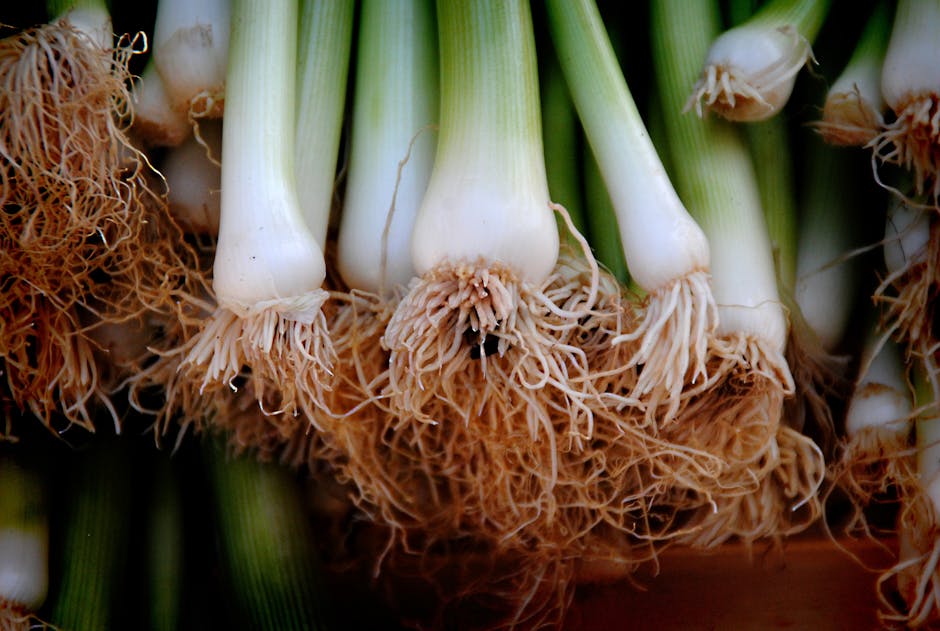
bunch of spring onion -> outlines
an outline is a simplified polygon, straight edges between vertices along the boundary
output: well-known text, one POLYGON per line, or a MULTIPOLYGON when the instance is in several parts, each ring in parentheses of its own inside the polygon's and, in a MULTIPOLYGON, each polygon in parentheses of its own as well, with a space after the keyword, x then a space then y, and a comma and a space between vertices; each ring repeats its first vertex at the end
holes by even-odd
POLYGON ((828 12, 830 0, 771 0, 744 22, 724 32, 711 43, 704 58, 704 65, 686 105, 687 110, 694 108, 701 117, 704 106, 729 120, 750 122, 764 120, 779 113, 790 98, 798 72, 812 57, 811 46, 828 12))
POLYGON ((128 61, 142 45, 137 38, 123 37, 114 45, 108 12, 102 2, 49 3, 56 20, 6 38, 0 42, 0 130, 4 151, 0 166, 0 191, 4 208, 0 230, 5 245, 0 256, 3 284, 0 317, 6 323, 0 335, 0 353, 14 401, 51 426, 56 416, 91 429, 95 403, 110 408, 110 384, 104 384, 96 364, 96 328, 187 310, 182 306, 199 286, 199 275, 189 272, 193 254, 183 242, 182 234, 169 218, 146 157, 129 141, 128 61))
MULTIPOLYGON (((437 557, 436 549, 450 541, 473 541, 472 550, 499 557, 532 551, 524 573, 510 566, 513 575, 533 581, 539 594, 567 593, 573 561, 553 561, 560 553, 578 557, 584 535, 602 504, 590 496, 595 486, 583 469, 601 449, 583 441, 600 439, 591 429, 586 358, 592 337, 604 338, 593 311, 598 280, 589 263, 574 259, 556 263, 559 241, 545 182, 531 17, 526 5, 483 2, 460 5, 439 2, 437 16, 441 55, 440 135, 426 191, 414 197, 404 185, 415 157, 423 120, 395 120, 396 137, 381 168, 382 178, 394 178, 373 209, 368 233, 386 257, 342 265, 344 279, 357 288, 333 331, 350 330, 347 339, 357 371, 336 370, 370 397, 322 434, 343 455, 337 469, 357 490, 357 501, 372 517, 392 527, 392 537, 430 565, 437 557), (424 276, 413 280, 393 311, 383 311, 380 292, 394 289, 401 247, 394 231, 402 229, 415 209, 410 248, 411 268, 424 276), (385 361, 368 336, 358 337, 351 318, 388 319, 382 340, 389 354, 385 361), (545 565, 566 569, 551 581, 538 579, 545 565)), ((555 615, 557 602, 543 595, 529 600, 510 598, 519 615, 555 615)), ((430 7, 399 4, 382 23, 395 24, 411 11, 428 17, 430 7)), ((341 259, 346 230, 361 230, 357 204, 340 226, 341 259)), ((393 49, 381 56, 369 52, 363 60, 414 63, 393 49)), ((363 28, 369 28, 382 14, 378 5, 364 5, 363 28)), ((359 169, 356 116, 350 186, 359 169)), ((394 46, 414 47, 416 39, 402 32, 394 46)), ((369 92, 356 94, 356 109, 370 106, 369 92)), ((377 46, 385 40, 364 35, 361 46, 377 46)), ((356 399, 336 386, 332 395, 356 399)), ((616 297, 620 291, 612 281, 606 289, 616 297)), ((356 201, 354 190, 347 190, 347 205, 356 201)), ((415 51, 433 54, 433 43, 415 51)), ((616 320, 617 310, 609 309, 608 320, 616 320)), ((433 31, 418 30, 433 41, 433 31)), ((360 69, 373 74, 376 65, 360 69)))

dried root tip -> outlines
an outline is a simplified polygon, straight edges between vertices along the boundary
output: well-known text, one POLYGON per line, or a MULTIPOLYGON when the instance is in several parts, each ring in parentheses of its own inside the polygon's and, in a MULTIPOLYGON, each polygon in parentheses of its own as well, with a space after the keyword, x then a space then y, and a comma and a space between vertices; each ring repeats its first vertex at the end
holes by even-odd
MULTIPOLYGON (((841 457, 833 469, 834 483, 845 492, 854 505, 860 510, 867 506, 878 497, 887 495, 893 487, 901 489, 901 493, 905 494, 917 486, 916 464, 910 440, 910 432, 900 432, 893 427, 873 427, 864 428, 849 439, 844 446, 841 457)), ((875 387, 880 384, 868 384, 875 387)))
POLYGON ((312 418, 313 409, 324 407, 324 392, 328 390, 334 355, 323 307, 328 295, 324 290, 319 290, 306 295, 298 305, 298 300, 265 303, 248 312, 238 313, 223 307, 218 308, 199 333, 188 341, 182 352, 180 369, 185 375, 183 379, 203 395, 228 388, 237 389, 243 379, 266 414, 287 416, 287 423, 292 423, 291 417, 303 413, 312 418))
MULTIPOLYGON (((724 60, 719 48, 722 40, 727 36, 729 42, 736 35, 743 35, 739 28, 728 31, 716 41, 711 50, 701 77, 696 83, 684 111, 694 108, 699 117, 703 117, 703 105, 728 120, 746 122, 765 120, 780 111, 789 99, 798 72, 813 57, 810 43, 790 25, 776 29, 773 42, 776 54, 771 55, 761 67, 745 67, 743 63, 756 64, 755 60, 746 60, 740 64, 724 60)), ((766 42, 755 46, 754 50, 767 51, 769 47, 766 42)), ((745 42, 754 37, 745 37, 745 42)))
POLYGON ((713 344, 707 381, 697 388, 688 391, 675 421, 660 431, 659 438, 677 447, 718 459, 722 466, 690 469, 686 466, 673 466, 673 483, 712 503, 721 497, 751 493, 759 488, 760 481, 776 465, 779 454, 776 440, 779 430, 785 396, 793 387, 789 371, 781 355, 766 349, 766 345, 749 337, 739 336, 720 340, 720 346, 713 344))
POLYGON ((398 414, 425 422, 437 422, 424 409, 425 405, 436 406, 435 399, 442 399, 452 406, 446 417, 468 420, 477 415, 482 400, 514 390, 529 401, 527 418, 533 441, 547 422, 549 411, 539 400, 541 390, 546 387, 565 393, 570 404, 582 412, 573 411, 571 434, 575 439, 590 437, 590 412, 583 405, 584 398, 595 396, 590 379, 586 355, 577 342, 585 327, 581 319, 590 316, 597 291, 596 285, 586 286, 566 268, 560 266, 540 289, 517 281, 509 270, 476 266, 442 267, 413 282, 388 324, 382 344, 390 351, 390 394, 398 414), (586 420, 580 424, 575 416, 586 420))
POLYGON ((899 519, 899 535, 900 559, 897 564, 881 575, 878 580, 878 590, 881 609, 879 616, 886 625, 907 628, 933 628, 940 620, 940 526, 931 501, 922 490, 907 497, 899 519), (896 595, 905 603, 903 609, 898 607, 896 595))
POLYGON ((825 101, 822 119, 814 124, 815 129, 826 143, 836 146, 845 146, 862 147, 877 138, 884 124, 882 114, 863 98, 856 88, 853 92, 841 93, 830 93, 825 101))
POLYGON ((928 195, 935 201, 940 199, 940 179, 936 176, 940 167, 940 106, 937 95, 929 95, 912 99, 895 109, 896 119, 884 126, 883 131, 867 145, 873 148, 872 167, 876 174, 878 163, 896 164, 913 172, 914 178, 914 191, 920 195, 928 195))
POLYGON ((822 453, 812 440, 787 427, 779 427, 774 448, 763 455, 765 463, 760 469, 766 473, 758 477, 758 488, 753 492, 727 495, 702 506, 697 519, 685 529, 689 532, 678 539, 680 543, 703 549, 711 549, 734 537, 750 544, 760 539, 791 536, 803 531, 817 521, 823 513, 818 491, 825 477, 825 462, 822 453))
POLYGON ((642 319, 634 330, 616 337, 612 341, 613 345, 628 342, 638 344, 635 354, 627 361, 625 368, 641 367, 630 396, 645 407, 648 422, 664 426, 673 420, 678 412, 683 391, 687 385, 707 381, 706 365, 710 340, 714 334, 718 322, 717 309, 711 291, 708 274, 701 270, 678 280, 647 298, 642 319))
POLYGON ((415 279, 388 325, 383 343, 393 354, 393 359, 401 354, 407 354, 409 363, 419 374, 440 372, 458 353, 466 351, 462 343, 465 336, 470 336, 471 343, 482 347, 489 335, 495 336, 496 350, 502 357, 513 340, 505 334, 506 329, 512 330, 519 303, 519 284, 509 269, 492 269, 482 262, 478 265, 464 265, 438 268, 421 279, 415 279))
POLYGON ((751 335, 737 334, 714 339, 710 350, 712 361, 721 367, 709 369, 708 387, 720 379, 730 378, 747 381, 750 377, 759 377, 781 390, 783 396, 792 396, 795 390, 793 377, 784 354, 775 348, 773 344, 751 335))
POLYGON ((9 312, 0 311, 0 319, 4 320, 0 337, 0 366, 14 402, 20 409, 27 409, 46 426, 57 431, 63 431, 58 422, 61 418, 69 425, 75 425, 91 432, 95 432, 95 418, 100 419, 99 406, 108 411, 117 428, 119 417, 111 402, 107 388, 101 382, 95 356, 95 345, 86 334, 74 310, 63 311, 42 296, 27 294, 19 301, 11 303, 9 312))
POLYGON ((849 357, 837 356, 827 352, 813 332, 800 316, 791 323, 786 351, 786 361, 791 370, 795 386, 795 396, 787 400, 785 407, 785 419, 788 425, 813 437, 825 454, 832 454, 838 441, 836 426, 831 403, 847 397, 851 385, 845 374, 849 357))
POLYGON ((35 629, 42 629, 49 628, 47 624, 43 622, 17 605, 9 603, 0 598, 0 631, 29 631, 35 629))

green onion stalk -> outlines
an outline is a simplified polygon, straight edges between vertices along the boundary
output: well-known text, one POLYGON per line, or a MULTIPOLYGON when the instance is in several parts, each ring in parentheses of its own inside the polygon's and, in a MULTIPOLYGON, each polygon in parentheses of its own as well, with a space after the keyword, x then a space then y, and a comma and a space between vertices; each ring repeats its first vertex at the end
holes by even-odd
POLYGON ((198 275, 190 271, 194 256, 168 215, 146 157, 134 147, 128 133, 132 111, 128 64, 143 44, 139 38, 123 37, 114 42, 109 14, 103 1, 49 2, 50 23, 23 31, 0 41, 0 143, 5 148, 0 163, 0 193, 5 211, 0 219, 0 240, 6 244, 0 257, 0 276, 4 277, 0 315, 5 324, 0 335, 0 353, 16 405, 30 410, 47 426, 58 413, 69 422, 91 430, 98 407, 110 409, 109 384, 103 383, 95 364, 93 330, 99 326, 172 313, 188 301, 198 275))
POLYGON ((879 2, 872 12, 846 66, 827 90, 821 118, 814 126, 826 143, 841 146, 852 146, 863 147, 879 135, 884 124, 885 101, 881 89, 881 76, 891 25, 891 14, 888 2, 879 2))
POLYGON ((892 196, 886 218, 884 244, 885 274, 872 296, 873 302, 881 308, 881 327, 905 347, 906 358, 916 357, 925 363, 926 368, 932 375, 938 371, 936 358, 937 338, 934 328, 935 306, 940 284, 940 225, 934 212, 919 201, 924 199, 892 196))
POLYGON ((685 86, 692 81, 718 24, 717 6, 696 3, 696 11, 681 3, 657 2, 652 8, 654 69, 663 104, 677 190, 708 237, 711 248, 712 289, 718 309, 717 337, 710 350, 709 380, 702 384, 698 395, 688 399, 666 438, 675 444, 695 447, 720 458, 724 464, 718 471, 683 481, 687 492, 675 500, 679 509, 700 506, 685 541, 708 548, 737 533, 746 540, 798 531, 819 515, 815 494, 825 472, 821 453, 813 441, 781 423, 784 398, 793 393, 794 383, 784 356, 788 328, 778 290, 771 244, 762 210, 756 174, 741 131, 726 122, 712 118, 704 120, 682 114, 685 86))
POLYGON ((717 325, 717 313, 709 283, 709 246, 704 233, 685 209, 666 173, 625 82, 596 6, 591 2, 569 3, 549 2, 548 7, 553 36, 575 104, 611 197, 630 277, 647 293, 635 325, 613 340, 613 344, 628 343, 637 347, 625 367, 643 367, 629 396, 645 408, 649 423, 668 424, 678 411, 686 385, 707 380, 706 363, 708 343, 717 325))
POLYGON ((105 630, 114 627, 124 584, 125 563, 130 542, 131 530, 127 510, 132 500, 132 466, 127 445, 112 439, 76 455, 76 465, 69 486, 68 498, 63 508, 58 544, 60 548, 55 557, 59 559, 49 605, 49 622, 58 628, 80 631, 105 630))
POLYGON ((877 318, 872 314, 853 392, 849 398, 845 418, 845 435, 838 459, 831 467, 833 483, 851 503, 851 512, 844 526, 845 531, 871 533, 864 510, 896 493, 901 497, 910 496, 917 488, 916 458, 913 446, 915 413, 912 393, 902 348, 877 328, 877 318))
MULTIPOLYGON (((940 43, 933 35, 940 24, 940 3, 933 1, 900 0, 897 4, 890 36, 885 53, 881 76, 881 91, 886 104, 893 114, 893 119, 869 145, 872 149, 872 167, 877 180, 881 183, 878 166, 885 163, 898 165, 913 175, 913 192, 915 196, 924 196, 935 206, 940 196, 940 180, 937 176, 938 166, 937 145, 938 90, 940 86, 940 68, 931 61, 940 51, 940 43)), ((904 193, 895 189, 896 194, 904 193)))
MULTIPOLYGON (((295 147, 302 146, 310 154, 311 140, 323 140, 318 125, 337 135, 341 120, 336 108, 324 109, 313 126, 308 124, 307 102, 322 91, 330 95, 345 92, 345 73, 333 69, 348 56, 349 29, 340 10, 324 12, 331 17, 330 55, 311 63, 298 55, 315 49, 312 17, 319 3, 305 3, 302 15, 294 2, 272 3, 241 1, 233 3, 225 92, 225 124, 223 128, 219 233, 213 263, 212 288, 217 305, 200 330, 168 357, 178 363, 179 377, 168 387, 167 397, 195 408, 181 410, 185 419, 202 418, 214 407, 226 407, 232 402, 218 403, 233 389, 246 388, 242 396, 255 400, 274 429, 287 437, 308 419, 322 406, 334 358, 324 308, 329 293, 323 287, 327 270, 324 255, 325 223, 310 210, 329 207, 337 144, 320 143, 320 161, 300 163, 295 147), (317 63, 323 63, 332 82, 317 84, 317 63), (305 188, 311 181, 322 184, 317 192, 305 188), (298 53, 298 30, 303 44, 298 53), (306 182, 301 195, 300 179, 306 182)), ((233 417, 222 412, 215 417, 222 424, 233 417)))
POLYGON ((23 458, 13 456, 17 452, 5 446, 0 455, 0 562, 0 628, 12 631, 25 631, 37 623, 33 613, 39 609, 46 597, 49 580, 49 541, 48 510, 42 477, 35 465, 23 462, 23 458))
POLYGON ((729 120, 747 122, 764 120, 777 114, 785 106, 791 95, 797 74, 812 57, 811 46, 828 12, 830 0, 771 0, 743 22, 716 37, 701 57, 704 61, 699 77, 686 104, 686 109, 694 109, 702 117, 706 108, 729 120))
MULTIPOLYGON (((323 415, 316 421, 323 431, 293 436, 282 457, 295 466, 326 460, 343 480, 357 480, 368 498, 370 476, 394 476, 395 472, 380 470, 382 439, 378 434, 388 418, 389 409, 376 394, 388 385, 387 353, 380 340, 397 304, 415 273, 411 254, 414 219, 426 189, 435 153, 438 116, 438 74, 436 29, 432 0, 407 1, 391 3, 372 0, 362 3, 358 32, 356 73, 352 96, 352 117, 349 166, 337 241, 338 290, 333 292, 334 308, 330 324, 336 355, 333 386, 328 394, 328 407, 335 416, 323 415)), ((388 485, 380 482, 379 492, 388 485)))
POLYGON ((329 596, 324 582, 315 544, 316 537, 306 512, 298 483, 290 472, 276 465, 259 463, 251 458, 227 458, 222 448, 210 442, 206 450, 207 468, 213 491, 213 503, 219 546, 231 593, 234 613, 242 618, 250 628, 263 630, 324 629, 331 627, 329 596))
POLYGON ((928 628, 940 621, 940 538, 937 534, 940 523, 940 420, 937 403, 940 384, 931 370, 925 370, 923 365, 917 365, 914 378, 917 407, 915 411, 914 430, 916 441, 916 484, 905 487, 898 519, 899 560, 894 566, 879 576, 878 583, 881 604, 880 619, 889 625, 902 625, 908 628, 928 628), (900 596, 903 605, 899 605, 896 596, 900 596))
MULTIPOLYGON (((357 44, 357 67, 353 95, 351 137, 348 173, 337 241, 337 265, 345 291, 335 293, 337 306, 331 325, 337 357, 335 369, 336 381, 330 395, 330 407, 340 419, 322 418, 323 439, 330 447, 319 456, 330 462, 345 480, 359 480, 367 490, 369 476, 386 474, 372 468, 382 459, 371 450, 382 449, 382 441, 376 434, 388 419, 388 409, 375 394, 388 385, 388 355, 380 341, 395 308, 415 274, 412 251, 415 218, 427 187, 436 150, 439 100, 437 46, 434 5, 431 0, 406 1, 391 3, 372 0, 362 3, 357 44)), ((294 458, 309 460, 317 437, 311 437, 303 450, 297 439, 290 448, 294 458)))
POLYGON ((591 415, 584 401, 592 397, 586 353, 573 340, 585 328, 580 321, 598 303, 598 270, 593 258, 568 257, 559 265, 559 237, 549 199, 543 153, 533 33, 529 11, 514 5, 497 7, 485 2, 456 9, 437 7, 441 61, 441 123, 437 151, 426 194, 417 213, 412 240, 412 259, 419 278, 412 282, 387 326, 382 342, 390 352, 390 403, 400 417, 420 422, 471 422, 496 399, 525 401, 525 426, 532 439, 553 435, 552 418, 556 406, 543 388, 559 393, 563 415, 568 413, 571 441, 590 439, 591 415))

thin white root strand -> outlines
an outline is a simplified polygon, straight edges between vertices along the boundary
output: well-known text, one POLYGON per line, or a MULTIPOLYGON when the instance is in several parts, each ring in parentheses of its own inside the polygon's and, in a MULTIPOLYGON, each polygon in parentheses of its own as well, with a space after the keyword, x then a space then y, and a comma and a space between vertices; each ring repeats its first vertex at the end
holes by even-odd
POLYGON ((224 387, 237 389, 239 377, 245 377, 263 410, 268 414, 296 414, 303 412, 312 419, 312 412, 323 407, 323 392, 329 389, 328 377, 332 374, 332 365, 335 357, 325 316, 322 308, 329 295, 324 289, 307 294, 299 305, 296 300, 288 304, 273 301, 259 305, 249 312, 239 313, 220 306, 207 321, 204 328, 186 345, 179 370, 195 383, 199 383, 200 395, 224 387), (264 409, 273 404, 275 409, 264 409))
POLYGON ((612 340, 613 344, 638 342, 636 352, 626 364, 625 368, 642 367, 631 396, 645 403, 647 422, 664 426, 676 417, 686 384, 695 384, 708 380, 707 363, 710 340, 714 335, 718 322, 717 308, 710 287, 708 273, 697 271, 672 283, 664 289, 648 296, 642 320, 634 331, 617 336, 612 340))

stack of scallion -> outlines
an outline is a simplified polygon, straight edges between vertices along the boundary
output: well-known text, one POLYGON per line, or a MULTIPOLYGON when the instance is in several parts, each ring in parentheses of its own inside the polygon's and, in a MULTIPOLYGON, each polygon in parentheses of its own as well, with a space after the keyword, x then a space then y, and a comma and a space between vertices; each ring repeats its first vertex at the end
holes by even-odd
POLYGON ((252 629, 330 627, 324 559, 369 573, 401 617, 427 627, 561 627, 580 583, 627 578, 673 545, 709 551, 729 541, 779 543, 807 531, 899 542, 877 580, 882 623, 923 627, 940 621, 940 345, 935 308, 940 290, 940 0, 699 0, 655 0, 626 12, 593 0, 160 0, 147 10, 108 7, 104 0, 50 0, 46 16, 7 30, 0 42, 0 436, 0 557, 0 629, 29 625, 34 615, 65 628, 102 628, 137 619, 116 604, 134 560, 152 571, 144 601, 153 628, 174 628, 199 608, 168 586, 193 570, 193 548, 216 546, 220 593, 232 595, 252 629), (147 508, 132 490, 130 442, 96 437, 113 429, 186 453, 191 443, 208 445, 195 468, 181 455, 147 469, 147 508), (40 424, 77 452, 66 493, 22 456, 40 424), (193 536, 194 489, 181 489, 181 474, 205 480, 207 530, 193 536), (142 514, 151 550, 136 557, 123 511, 142 514), (314 482, 317 494, 298 494, 298 476, 314 482))

